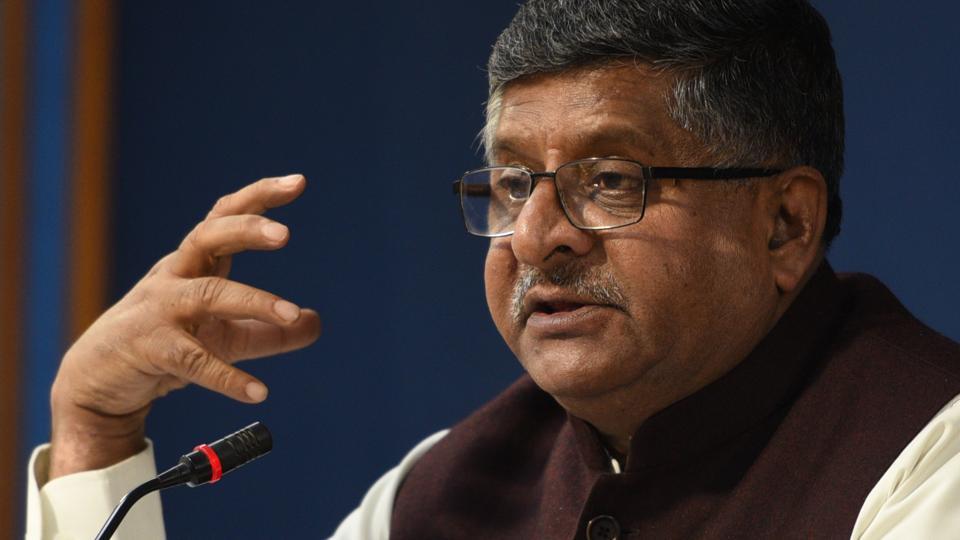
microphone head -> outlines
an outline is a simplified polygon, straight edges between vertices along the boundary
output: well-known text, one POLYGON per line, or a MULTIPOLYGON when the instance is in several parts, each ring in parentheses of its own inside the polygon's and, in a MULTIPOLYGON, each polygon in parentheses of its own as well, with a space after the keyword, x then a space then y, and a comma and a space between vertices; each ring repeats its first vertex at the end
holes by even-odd
POLYGON ((260 422, 256 422, 211 444, 197 446, 194 451, 182 457, 180 462, 189 466, 191 470, 191 479, 187 484, 193 487, 207 483, 215 483, 225 474, 247 463, 268 453, 272 450, 272 435, 265 425, 260 422))
POLYGON ((272 435, 265 425, 260 422, 256 422, 211 444, 210 447, 216 451, 224 467, 224 472, 243 465, 252 460, 264 455, 272 450, 272 435))

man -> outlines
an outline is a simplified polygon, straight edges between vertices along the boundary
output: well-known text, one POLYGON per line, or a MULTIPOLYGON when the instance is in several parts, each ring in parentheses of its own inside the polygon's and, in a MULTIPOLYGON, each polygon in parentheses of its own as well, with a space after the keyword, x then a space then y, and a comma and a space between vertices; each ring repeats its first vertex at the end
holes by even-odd
MULTIPOLYGON (((335 535, 345 538, 726 538, 854 537, 951 538, 959 531, 960 415, 960 348, 910 317, 883 286, 867 276, 836 277, 823 257, 839 230, 843 137, 842 91, 826 23, 805 1, 596 1, 530 0, 501 35, 490 58, 490 93, 485 142, 490 167, 466 174, 455 186, 469 232, 491 238, 485 269, 487 299, 496 327, 529 374, 456 427, 426 439, 378 483, 335 535)), ((115 499, 154 472, 142 424, 153 400, 191 382, 248 403, 265 400, 267 388, 231 363, 305 346, 320 334, 316 313, 226 278, 232 254, 249 249, 278 249, 287 240, 287 228, 260 215, 295 198, 306 188, 303 177, 265 179, 221 200, 181 244, 89 329, 66 354, 52 390, 53 428, 51 447, 36 454, 31 475, 44 491, 33 490, 29 532, 37 537, 103 520, 75 517, 78 497, 115 499)), ((155 497, 130 515, 126 537, 163 536, 155 497)))

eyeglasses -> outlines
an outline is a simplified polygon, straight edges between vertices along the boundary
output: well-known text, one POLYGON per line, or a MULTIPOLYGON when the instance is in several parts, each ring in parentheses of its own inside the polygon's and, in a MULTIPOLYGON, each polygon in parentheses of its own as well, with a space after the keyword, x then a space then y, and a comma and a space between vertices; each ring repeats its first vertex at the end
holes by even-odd
POLYGON ((613 158, 588 158, 565 163, 552 172, 534 172, 524 167, 510 166, 488 167, 469 171, 453 184, 453 190, 459 197, 462 214, 468 233, 484 237, 499 237, 513 234, 516 220, 538 181, 545 178, 553 178, 564 214, 571 224, 580 230, 604 230, 628 226, 639 222, 644 216, 648 181, 660 179, 723 180, 769 177, 780 174, 783 170, 755 168, 706 168, 650 167, 629 159, 613 158))

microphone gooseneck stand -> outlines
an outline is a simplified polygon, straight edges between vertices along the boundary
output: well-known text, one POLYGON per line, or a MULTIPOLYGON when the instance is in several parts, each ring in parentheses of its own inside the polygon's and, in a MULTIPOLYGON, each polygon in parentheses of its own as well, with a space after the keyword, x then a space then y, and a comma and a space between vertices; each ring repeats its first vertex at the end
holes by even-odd
POLYGON ((126 515, 136 502, 149 493, 175 486, 185 484, 194 487, 208 483, 216 483, 225 474, 269 452, 272 448, 272 437, 268 429, 261 422, 256 422, 209 445, 199 445, 192 452, 181 457, 177 465, 135 488, 122 498, 94 540, 106 540, 110 539, 126 515))

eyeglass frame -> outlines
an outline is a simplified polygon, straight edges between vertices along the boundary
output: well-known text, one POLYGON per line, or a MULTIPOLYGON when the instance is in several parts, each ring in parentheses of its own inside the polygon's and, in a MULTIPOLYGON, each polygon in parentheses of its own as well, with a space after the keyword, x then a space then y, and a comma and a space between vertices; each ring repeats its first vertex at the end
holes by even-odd
POLYGON ((609 230, 630 226, 640 222, 644 218, 647 196, 647 181, 662 179, 720 181, 739 180, 753 178, 766 178, 782 174, 784 169, 734 167, 728 168, 702 167, 661 167, 647 166, 633 159, 614 157, 593 157, 579 159, 561 164, 551 172, 535 172, 526 167, 514 165, 492 166, 469 170, 452 183, 453 194, 457 196, 464 225, 468 233, 475 236, 487 238, 498 238, 512 235, 515 231, 487 235, 475 233, 469 229, 464 204, 463 187, 467 185, 463 180, 469 175, 493 170, 514 169, 522 171, 531 177, 530 189, 527 198, 531 197, 539 179, 551 178, 556 186, 557 171, 568 166, 586 162, 615 161, 631 163, 640 167, 643 181, 640 215, 632 222, 616 225, 588 227, 580 226, 573 222, 559 189, 558 193, 561 209, 568 222, 577 229, 586 231, 609 230))

